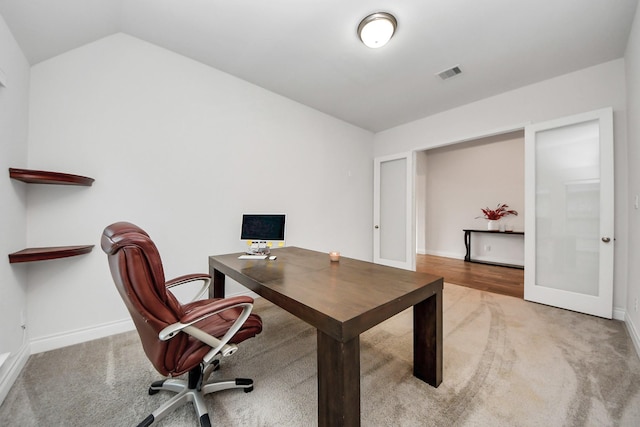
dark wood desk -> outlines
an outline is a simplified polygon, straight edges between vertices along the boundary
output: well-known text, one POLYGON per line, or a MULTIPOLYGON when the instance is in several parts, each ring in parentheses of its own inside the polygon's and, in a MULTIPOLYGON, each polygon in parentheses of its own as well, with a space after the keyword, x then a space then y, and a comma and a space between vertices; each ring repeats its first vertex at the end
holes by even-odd
POLYGON ((507 231, 489 230, 467 229, 463 229, 464 235, 464 239, 466 251, 464 261, 469 262, 476 263, 499 266, 513 268, 524 269, 524 266, 520 265, 511 264, 486 261, 475 260, 471 258, 471 233, 485 233, 497 235, 519 235, 524 236, 524 232, 518 231, 507 231))
POLYGON ((339 262, 331 262, 327 254, 294 247, 272 250, 277 260, 239 260, 239 253, 209 257, 210 272, 214 280, 211 292, 211 297, 224 297, 226 275, 313 326, 317 329, 318 393, 318 426, 360 426, 360 334, 405 309, 413 306, 414 328, 414 376, 437 388, 442 381, 442 297, 443 279, 436 276, 389 267, 342 257, 339 262))

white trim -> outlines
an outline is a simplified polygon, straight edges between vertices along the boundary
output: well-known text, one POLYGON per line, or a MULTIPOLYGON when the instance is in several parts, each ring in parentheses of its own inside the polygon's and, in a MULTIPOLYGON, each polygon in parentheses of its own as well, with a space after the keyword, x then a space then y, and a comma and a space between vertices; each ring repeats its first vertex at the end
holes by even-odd
POLYGON ((7 352, 0 355, 0 370, 3 365, 4 365, 5 361, 9 358, 10 354, 11 353, 7 352))
POLYGON ((503 264, 508 264, 517 266, 524 267, 524 262, 522 258, 502 258, 490 256, 473 256, 472 260, 477 261, 494 263, 503 264))
POLYGON ((7 83, 7 77, 3 70, 1 68, 0 70, 0 86, 5 87, 6 87, 7 83))
POLYGON ((637 354, 640 358, 640 336, 632 321, 632 320, 628 314, 625 314, 625 319, 624 321, 630 336, 635 348, 637 354))
POLYGON ((461 255, 458 253, 442 251, 432 250, 426 250, 421 254, 425 255, 429 255, 441 257, 450 258, 460 260, 464 260, 464 255, 461 255))
MULTIPOLYGON (((110 322, 99 325, 47 336, 34 339, 31 340, 30 344, 31 354, 35 354, 85 342, 117 334, 135 330, 135 325, 131 319, 124 319, 116 321, 110 322)), ((227 295, 227 297, 242 295, 250 296, 255 299, 260 297, 256 294, 248 290, 245 292, 241 292, 231 295, 227 295)))
POLYGON ((626 312, 625 311, 623 308, 613 307, 612 317, 614 320, 625 321, 626 312))
POLYGON ((254 299, 262 298, 261 296, 252 291, 247 291, 249 292, 242 293, 237 295, 245 295, 250 297, 254 299))
POLYGON ((231 294, 225 293, 225 298, 228 298, 238 296, 248 296, 254 299, 254 300, 262 297, 249 289, 245 289, 247 290, 243 292, 238 292, 231 294))
POLYGON ((14 357, 9 357, 0 368, 0 405, 3 402, 19 375, 22 371, 28 360, 30 355, 30 348, 28 342, 20 348, 14 357))
POLYGON ((97 339, 120 333, 127 332, 135 329, 132 319, 124 319, 118 321, 110 322, 99 325, 47 336, 31 340, 31 354, 35 354, 56 349, 97 339))
POLYGON ((513 132, 524 131, 526 126, 532 123, 529 121, 517 125, 501 127, 488 132, 472 133, 474 134, 461 137, 453 138, 437 144, 411 150, 415 152, 427 151, 438 148, 467 142, 511 133, 513 132))
MULTIPOLYGON (((487 256, 474 256, 472 260, 487 262, 499 263, 516 265, 523 266, 523 259, 519 258, 503 258, 487 256)), ((441 257, 449 258, 459 260, 464 260, 464 255, 460 255, 456 253, 447 252, 439 251, 432 251, 430 250, 419 253, 425 255, 431 255, 441 257)))

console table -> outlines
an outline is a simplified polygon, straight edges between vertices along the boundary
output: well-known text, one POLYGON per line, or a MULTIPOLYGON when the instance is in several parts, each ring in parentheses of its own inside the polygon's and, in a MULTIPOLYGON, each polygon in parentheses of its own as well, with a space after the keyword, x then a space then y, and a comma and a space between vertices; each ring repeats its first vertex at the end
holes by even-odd
POLYGON ((463 229, 464 233, 464 237, 466 252, 464 260, 467 262, 479 263, 484 264, 500 266, 513 268, 524 269, 524 266, 517 265, 513 264, 501 263, 487 261, 473 260, 471 257, 471 233, 486 233, 496 235, 519 235, 524 236, 524 232, 516 231, 498 231, 490 230, 468 229, 463 229))

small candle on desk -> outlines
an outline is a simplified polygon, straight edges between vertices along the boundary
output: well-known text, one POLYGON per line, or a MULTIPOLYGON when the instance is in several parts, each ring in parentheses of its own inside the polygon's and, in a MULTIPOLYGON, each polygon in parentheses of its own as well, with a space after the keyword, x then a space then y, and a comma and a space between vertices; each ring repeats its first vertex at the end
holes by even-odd
POLYGON ((329 253, 329 257, 331 261, 335 262, 339 261, 340 257, 340 252, 334 251, 330 252, 329 253))

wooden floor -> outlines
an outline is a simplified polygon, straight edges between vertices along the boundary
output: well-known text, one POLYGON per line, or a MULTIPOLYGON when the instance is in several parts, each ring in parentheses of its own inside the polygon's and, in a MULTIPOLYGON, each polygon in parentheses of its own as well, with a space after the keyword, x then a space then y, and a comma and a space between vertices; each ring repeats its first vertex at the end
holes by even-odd
POLYGON ((443 277, 446 282, 485 291, 523 298, 524 292, 524 270, 520 269, 472 263, 457 259, 425 255, 417 255, 416 262, 416 271, 425 272, 443 277))

